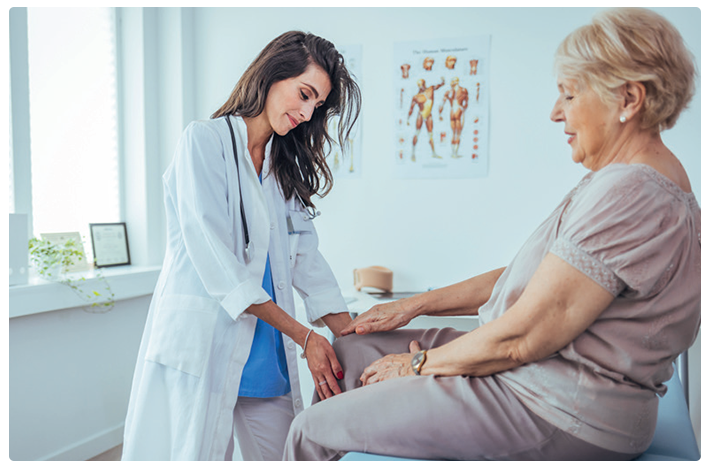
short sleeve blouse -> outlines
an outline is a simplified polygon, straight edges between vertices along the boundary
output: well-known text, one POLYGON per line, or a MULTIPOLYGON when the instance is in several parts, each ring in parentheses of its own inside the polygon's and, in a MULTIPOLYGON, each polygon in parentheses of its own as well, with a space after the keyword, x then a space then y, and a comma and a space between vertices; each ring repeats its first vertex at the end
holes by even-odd
POLYGON ((562 217, 558 237, 552 246, 551 251, 593 279, 614 295, 645 297, 665 287, 670 277, 663 265, 675 265, 674 259, 687 249, 687 243, 698 239, 685 235, 693 205, 689 200, 695 198, 690 194, 678 193, 676 186, 664 186, 656 183, 662 175, 655 173, 657 177, 650 176, 648 170, 655 172, 647 166, 637 167, 618 164, 608 167, 603 175, 589 182, 587 187, 576 194, 572 203, 562 217))
POLYGON ((611 450, 632 453, 643 451, 651 443, 657 416, 657 396, 667 392, 664 384, 672 375, 672 361, 691 345, 697 335, 700 321, 700 209, 693 194, 684 192, 675 184, 649 166, 614 164, 587 175, 531 236, 497 282, 490 299, 479 311, 482 324, 500 316, 516 302, 544 257, 550 253, 559 257, 598 283, 616 297, 609 306, 589 328, 563 349, 548 358, 497 374, 498 378, 510 387, 531 410, 558 427, 584 440, 611 450))

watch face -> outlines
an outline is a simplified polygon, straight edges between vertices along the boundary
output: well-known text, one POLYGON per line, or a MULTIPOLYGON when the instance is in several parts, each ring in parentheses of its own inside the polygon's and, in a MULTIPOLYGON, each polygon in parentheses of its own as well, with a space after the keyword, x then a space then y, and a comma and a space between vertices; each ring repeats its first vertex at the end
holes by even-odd
POLYGON ((417 352, 414 357, 412 361, 412 366, 418 370, 419 365, 422 363, 423 359, 423 355, 421 352, 417 352))
POLYGON ((426 354, 425 351, 418 351, 414 356, 411 363, 413 370, 416 375, 420 375, 420 370, 426 358, 426 354))

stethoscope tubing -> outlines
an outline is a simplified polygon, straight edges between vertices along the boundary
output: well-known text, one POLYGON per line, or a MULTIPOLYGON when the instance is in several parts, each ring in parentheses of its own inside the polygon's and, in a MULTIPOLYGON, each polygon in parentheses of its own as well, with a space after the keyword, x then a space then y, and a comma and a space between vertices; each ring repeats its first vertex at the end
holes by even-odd
MULTIPOLYGON (((236 141, 234 131, 230 120, 230 116, 226 114, 225 119, 229 127, 232 143, 233 153, 237 171, 237 177, 239 189, 240 208, 242 227, 245 243, 245 251, 249 259, 250 257, 250 240, 247 221, 246 218, 240 181, 238 157, 236 141)), ((315 208, 306 205, 297 191, 295 193, 304 209, 306 214, 311 221, 321 214, 320 211, 315 210, 315 208)))

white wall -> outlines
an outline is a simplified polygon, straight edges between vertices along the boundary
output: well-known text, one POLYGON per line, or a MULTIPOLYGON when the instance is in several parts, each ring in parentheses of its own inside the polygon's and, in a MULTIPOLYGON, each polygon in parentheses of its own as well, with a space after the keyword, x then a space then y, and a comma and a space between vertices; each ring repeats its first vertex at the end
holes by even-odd
MULTIPOLYGON (((558 91, 552 71, 553 53, 566 35, 589 21, 597 8, 552 8, 330 9, 299 8, 245 9, 193 9, 195 118, 206 118, 224 103, 241 73, 266 43, 286 30, 299 29, 318 34, 340 45, 363 44, 362 87, 363 177, 336 181, 333 191, 317 205, 323 214, 317 221, 323 251, 344 291, 352 287, 353 268, 381 264, 394 270, 394 290, 419 290, 447 285, 508 263, 527 237, 587 171, 572 163, 562 124, 551 123, 549 115, 558 91), (478 34, 491 34, 490 161, 488 178, 454 180, 402 180, 393 178, 393 156, 392 81, 398 66, 393 60, 394 42, 463 37, 478 34)), ((663 133, 665 142, 684 164, 697 198, 701 201, 700 151, 700 88, 674 130, 663 133)), ((700 10, 696 8, 658 8, 680 30, 700 66, 700 10)), ((700 435, 700 350, 698 342, 690 354, 690 372, 693 376, 690 399, 695 430, 700 435)))
MULTIPOLYGON (((588 22, 595 9, 340 9, 237 9, 195 9, 195 89, 198 118, 206 118, 224 102, 240 74, 268 41, 287 29, 301 29, 319 34, 338 44, 363 44, 363 115, 363 178, 336 181, 333 191, 317 205, 323 213, 317 224, 321 237, 321 247, 343 287, 352 285, 352 268, 378 264, 393 269, 396 290, 417 290, 444 285, 507 263, 530 233, 539 224, 586 172, 572 163, 562 124, 554 124, 548 117, 557 94, 555 78, 552 73, 552 57, 557 45, 573 29, 588 22), (393 178, 392 80, 397 66, 393 61, 393 42, 490 33, 491 37, 490 162, 489 177, 458 180, 402 180, 393 178)), ((681 118, 677 129, 665 134, 669 145, 683 161, 690 175, 695 192, 700 195, 699 95, 690 110, 681 118)), ((699 59, 699 9, 661 10, 681 29, 699 59)))
POLYGON ((67 309, 13 318, 9 324, 9 457, 12 461, 30 460, 82 460, 90 458, 122 442, 123 426, 137 353, 151 295, 118 302, 114 309, 104 314, 89 314, 80 309, 67 309))

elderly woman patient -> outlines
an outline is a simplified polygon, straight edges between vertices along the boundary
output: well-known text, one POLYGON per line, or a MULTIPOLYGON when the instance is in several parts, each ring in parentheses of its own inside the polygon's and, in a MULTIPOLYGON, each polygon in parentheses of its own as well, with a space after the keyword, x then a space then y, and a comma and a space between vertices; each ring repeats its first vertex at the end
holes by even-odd
POLYGON ((372 308, 345 328, 334 346, 345 371, 344 393, 311 406, 293 421, 284 457, 293 460, 330 460, 352 451, 424 459, 569 460, 622 460, 635 458, 649 447, 655 429, 659 399, 673 371, 672 361, 694 342, 700 323, 700 209, 682 165, 661 140, 660 132, 673 126, 694 93, 694 62, 678 31, 662 17, 643 8, 605 11, 564 39, 556 54, 559 96, 551 112, 551 120, 563 124, 573 160, 591 170, 531 235, 508 266, 447 287, 372 308), (450 329, 396 330, 418 315, 479 315, 481 326, 468 334, 450 329))

